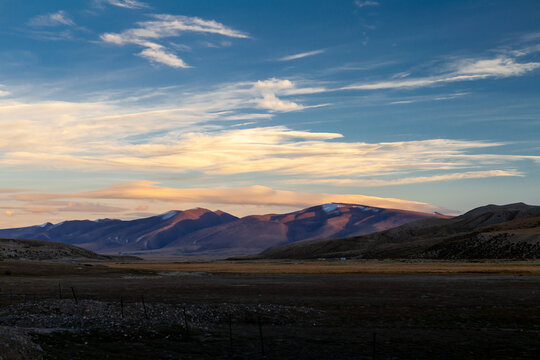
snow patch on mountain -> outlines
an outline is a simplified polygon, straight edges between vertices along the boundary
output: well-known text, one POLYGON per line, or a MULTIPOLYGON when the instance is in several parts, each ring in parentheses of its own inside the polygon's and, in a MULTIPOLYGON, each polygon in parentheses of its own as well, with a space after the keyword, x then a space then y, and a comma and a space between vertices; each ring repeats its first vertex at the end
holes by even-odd
POLYGON ((370 207, 368 206, 363 206, 359 205, 357 206, 353 206, 352 208, 358 209, 362 211, 371 211, 377 213, 381 211, 381 209, 377 208, 370 207))
POLYGON ((325 204, 321 205, 323 212, 324 210, 327 214, 328 213, 332 212, 340 208, 345 206, 341 204, 329 203, 327 204, 325 204))
POLYGON ((163 220, 167 220, 173 217, 179 213, 176 211, 171 211, 169 212, 168 212, 162 215, 161 218, 163 220))
POLYGON ((65 222, 66 221, 61 221, 63 222, 60 222, 56 224, 53 225, 53 228, 63 225, 65 222))
POLYGON ((368 211, 372 209, 373 208, 365 206, 357 205, 359 206, 354 206, 351 208, 359 209, 363 211, 368 211))

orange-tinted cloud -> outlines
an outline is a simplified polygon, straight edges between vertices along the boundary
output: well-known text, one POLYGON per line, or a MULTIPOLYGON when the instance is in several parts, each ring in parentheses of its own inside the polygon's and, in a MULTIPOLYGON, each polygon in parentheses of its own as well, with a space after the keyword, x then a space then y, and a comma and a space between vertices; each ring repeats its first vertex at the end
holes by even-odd
POLYGON ((118 207, 111 206, 105 205, 99 203, 81 202, 68 202, 66 206, 56 209, 59 211, 74 212, 97 213, 115 213, 125 211, 126 209, 118 207))
POLYGON ((138 208, 134 209, 137 211, 144 211, 148 210, 149 207, 147 206, 148 205, 142 204, 136 207, 138 208))
POLYGON ((116 184, 102 189, 92 191, 75 193, 37 194, 22 194, 14 196, 18 199, 26 201, 49 199, 110 199, 158 201, 182 204, 183 203, 228 204, 243 205, 278 206, 287 206, 299 208, 332 202, 352 203, 389 208, 396 208, 427 212, 440 211, 441 209, 431 204, 406 200, 351 194, 307 193, 273 189, 265 186, 255 186, 232 188, 176 188, 159 186, 157 182, 147 181, 137 181, 133 182, 116 184))
POLYGON ((24 189, 10 188, 0 188, 0 193, 19 193, 24 192, 29 190, 24 189))
POLYGON ((317 92, 316 88, 297 87, 290 80, 270 79, 265 81, 230 84, 214 91, 190 95, 178 107, 146 109, 129 108, 107 103, 46 102, 33 104, 18 102, 0 103, 0 124, 4 133, 0 140, 0 149, 3 153, 0 166, 37 166, 41 168, 79 170, 98 172, 125 171, 173 173, 197 172, 215 176, 259 172, 271 177, 320 178, 336 177, 357 178, 395 174, 401 177, 416 177, 418 172, 430 171, 432 175, 438 176, 449 170, 458 171, 486 171, 515 169, 519 161, 530 160, 540 162, 540 155, 502 154, 488 149, 506 145, 498 142, 440 139, 371 143, 352 141, 341 134, 294 130, 285 126, 255 127, 239 129, 218 125, 236 118, 255 119, 271 116, 272 111, 258 109, 261 103, 275 103, 276 109, 294 106, 276 96, 286 97, 286 91, 317 92), (135 143, 125 140, 133 137, 140 139, 135 143), (218 122, 210 128, 207 121, 218 122), (252 109, 252 114, 243 113, 247 109, 252 109))

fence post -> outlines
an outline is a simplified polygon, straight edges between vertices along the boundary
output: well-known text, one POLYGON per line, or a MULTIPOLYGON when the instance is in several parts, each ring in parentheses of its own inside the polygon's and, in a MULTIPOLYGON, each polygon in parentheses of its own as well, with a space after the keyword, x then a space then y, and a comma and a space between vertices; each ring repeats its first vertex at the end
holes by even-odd
POLYGON ((61 284, 59 281, 58 286, 58 292, 59 298, 61 301, 62 297, 62 291, 61 284))
POLYGON ((150 319, 148 318, 147 309, 145 303, 144 297, 145 296, 141 295, 141 299, 144 311, 144 313, 146 320, 150 319))
POLYGON ((120 297, 121 313, 121 317, 123 320, 124 316, 124 308, 123 297, 120 297))
POLYGON ((75 303, 78 304, 78 300, 75 289, 73 288, 75 287, 71 287, 72 292, 75 303))
POLYGON ((229 322, 229 333, 230 351, 231 355, 232 355, 234 351, 233 344, 232 325, 232 316, 229 312, 228 324, 229 322))
POLYGON ((262 329, 261 317, 259 315, 258 320, 259 335, 260 339, 261 353, 263 356, 265 355, 264 342, 263 334, 262 329))
POLYGON ((183 311, 185 327, 186 331, 186 338, 189 339, 190 337, 190 333, 188 321, 185 307, 183 307, 183 311))

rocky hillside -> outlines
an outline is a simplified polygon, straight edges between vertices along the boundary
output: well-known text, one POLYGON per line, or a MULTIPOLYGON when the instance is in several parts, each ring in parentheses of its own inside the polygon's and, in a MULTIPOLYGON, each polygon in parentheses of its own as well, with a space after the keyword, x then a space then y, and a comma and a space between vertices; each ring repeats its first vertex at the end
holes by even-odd
POLYGON ((55 241, 79 246, 92 251, 111 254, 160 255, 209 255, 224 256, 256 254, 272 246, 287 244, 305 240, 337 238, 367 234, 388 229, 416 220, 428 218, 447 218, 441 215, 372 207, 359 205, 330 203, 290 213, 282 214, 255 215, 239 218, 221 211, 212 211, 200 208, 183 211, 171 211, 161 215, 129 221, 106 219, 94 221, 84 220, 63 222, 56 224, 47 223, 39 226, 0 230, 0 236, 12 238, 24 238, 55 241))
POLYGON ((347 236, 367 234, 395 227, 415 220, 429 218, 448 218, 444 216, 394 209, 388 209, 349 204, 336 204, 332 203, 312 207, 291 213, 248 216, 229 223, 201 230, 190 234, 175 241, 164 247, 161 251, 165 253, 175 253, 180 254, 191 253, 250 254, 255 254, 271 246, 293 243, 304 240, 336 238, 347 236))
POLYGON ((97 254, 93 252, 78 247, 65 244, 47 241, 15 239, 0 239, 0 260, 111 260, 111 257, 97 254))
POLYGON ((104 253, 126 253, 138 251, 159 249, 171 242, 198 230, 226 223, 238 219, 232 215, 219 211, 213 212, 207 209, 198 208, 185 211, 172 211, 156 216, 128 221, 113 219, 103 219, 94 221, 84 220, 65 221, 57 224, 46 223, 42 225, 20 228, 0 230, 0 236, 14 238, 20 238, 53 241, 74 245, 93 251, 104 253))
POLYGON ((268 249, 259 256, 263 258, 305 258, 338 257, 373 258, 421 258, 444 259, 480 259, 484 258, 505 259, 527 259, 540 257, 540 207, 519 203, 502 206, 490 205, 472 210, 460 216, 449 219, 425 219, 403 225, 389 230, 368 235, 331 240, 304 242, 268 249))

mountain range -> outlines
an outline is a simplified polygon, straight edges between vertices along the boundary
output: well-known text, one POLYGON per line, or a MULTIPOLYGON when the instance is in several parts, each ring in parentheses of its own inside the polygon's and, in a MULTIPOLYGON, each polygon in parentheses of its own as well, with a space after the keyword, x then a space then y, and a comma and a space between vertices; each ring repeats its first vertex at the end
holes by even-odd
POLYGON ((205 255, 228 256, 256 254, 270 247, 289 244, 306 240, 339 238, 362 235, 385 230, 420 219, 431 219, 435 220, 449 218, 443 215, 349 204, 331 203, 312 207, 291 213, 281 214, 253 215, 239 218, 227 213, 199 208, 183 211, 174 210, 157 216, 127 221, 113 219, 65 221, 57 224, 47 223, 35 226, 0 230, 0 237, 19 239, 29 239, 53 241, 74 245, 93 251, 106 254, 167 255, 205 255))
POLYGON ((260 254, 257 258, 303 259, 308 258, 409 258, 442 259, 525 259, 540 258, 540 206, 532 206, 520 203, 501 206, 489 205, 477 208, 455 218, 429 218, 407 223, 397 227, 368 235, 347 237, 336 239, 317 241, 304 241, 271 248, 260 254))

